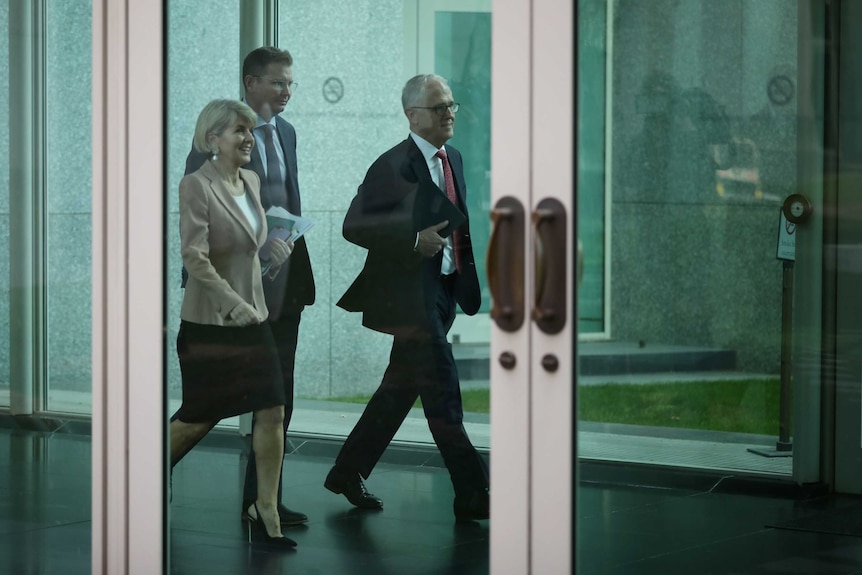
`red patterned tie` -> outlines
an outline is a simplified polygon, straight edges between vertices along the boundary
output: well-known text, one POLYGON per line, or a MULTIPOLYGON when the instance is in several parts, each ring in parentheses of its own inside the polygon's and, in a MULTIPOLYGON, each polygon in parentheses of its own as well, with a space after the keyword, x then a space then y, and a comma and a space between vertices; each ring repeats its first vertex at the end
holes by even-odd
MULTIPOLYGON (((443 170, 445 186, 445 191, 448 198, 457 208, 458 204, 456 195, 453 176, 450 164, 445 150, 441 149, 434 155, 441 159, 443 170)), ((460 273, 462 270, 460 249, 462 245, 462 239, 460 230, 454 230, 452 234, 452 245, 456 269, 460 273)))

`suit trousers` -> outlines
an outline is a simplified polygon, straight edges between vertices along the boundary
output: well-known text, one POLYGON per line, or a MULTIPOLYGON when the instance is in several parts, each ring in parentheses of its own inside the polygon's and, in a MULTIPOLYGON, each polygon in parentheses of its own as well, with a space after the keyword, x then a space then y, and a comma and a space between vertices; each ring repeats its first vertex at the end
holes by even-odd
MULTIPOLYGON (((299 326, 301 318, 301 312, 291 312, 284 310, 279 318, 269 323, 276 345, 282 372, 285 399, 283 428, 286 435, 294 407, 294 372, 299 326)), ((251 448, 246 469, 243 493, 243 500, 252 501, 257 500, 257 485, 256 462, 253 449, 251 448)), ((281 502, 282 492, 282 481, 280 475, 278 487, 278 501, 281 502)), ((253 436, 254 425, 253 421, 252 432, 253 436)))
POLYGON ((438 286, 430 286, 437 291, 434 310, 427 326, 416 330, 412 334, 395 336, 390 356, 390 361, 379 387, 371 398, 358 422, 346 440, 336 460, 336 472, 347 474, 358 473, 367 478, 390 442, 417 399, 421 398, 425 416, 433 437, 451 477, 456 496, 466 496, 488 488, 488 470, 486 464, 471 443, 463 426, 463 409, 457 369, 451 347, 446 337, 454 321, 455 305, 453 294, 454 276, 441 276, 438 286))

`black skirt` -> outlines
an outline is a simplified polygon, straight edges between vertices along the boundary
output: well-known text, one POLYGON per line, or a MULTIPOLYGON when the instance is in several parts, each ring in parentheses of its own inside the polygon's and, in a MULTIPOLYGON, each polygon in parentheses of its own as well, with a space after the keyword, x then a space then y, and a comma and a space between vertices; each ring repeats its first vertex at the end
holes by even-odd
POLYGON ((276 346, 268 323, 242 327, 206 325, 182 321, 177 338, 177 350, 181 369, 183 402, 176 415, 179 420, 186 422, 216 422, 221 419, 285 403, 284 386, 276 346))

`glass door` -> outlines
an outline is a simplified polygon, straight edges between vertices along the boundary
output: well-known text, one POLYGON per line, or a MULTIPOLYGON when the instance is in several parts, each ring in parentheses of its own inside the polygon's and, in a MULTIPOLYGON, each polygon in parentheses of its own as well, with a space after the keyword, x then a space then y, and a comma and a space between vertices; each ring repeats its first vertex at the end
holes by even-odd
POLYGON ((815 205, 823 201, 823 133, 816 128, 824 109, 822 36, 824 12, 803 3, 788 11, 787 3, 643 2, 581 1, 572 17, 540 1, 495 8, 494 37, 506 36, 506 46, 495 44, 494 63, 506 62, 505 71, 530 70, 530 89, 498 82, 496 65, 493 86, 494 118, 506 114, 507 132, 493 134, 492 238, 488 266, 501 272, 492 276, 492 352, 493 414, 507 423, 494 428, 491 450, 518 454, 504 461, 493 459, 494 513, 508 513, 516 525, 492 535, 492 572, 568 572, 576 562, 566 552, 578 540, 578 563, 590 572, 614 565, 624 537, 609 523, 578 528, 577 504, 591 510, 593 491, 576 483, 579 472, 591 461, 627 462, 804 482, 819 480, 820 430, 820 293, 823 219, 813 218, 799 228, 794 306, 792 381, 782 381, 782 291, 786 264, 777 252, 781 209, 787 197, 802 188, 815 205), (523 264, 494 258, 496 242, 517 255, 523 239, 523 264), (779 447, 792 411, 792 455, 779 447), (567 299, 551 300, 555 275, 563 278, 567 299), (736 22, 718 34, 713 33, 715 22, 736 22), (516 20, 534 23, 531 33, 517 27, 516 20), (524 484, 529 498, 511 502, 524 484), (584 292, 574 296, 582 268, 584 292), (575 260, 579 238, 583 244, 583 260, 575 260), (553 223, 563 221, 562 231, 555 239, 553 223), (589 544, 596 532, 605 546, 589 544), (529 109, 527 120, 511 112, 529 109), (577 21, 577 34, 564 23, 577 21), (562 253, 562 266, 551 264, 562 253))
MULTIPOLYGON (((780 485, 826 481, 830 427, 827 402, 830 383, 820 357, 828 357, 830 310, 829 238, 833 236, 830 157, 835 148, 830 90, 839 84, 829 67, 853 58, 836 58, 834 16, 821 2, 758 2, 581 0, 577 9, 576 199, 585 260, 584 292, 578 295, 577 429, 577 474, 600 479, 577 484, 577 563, 585 572, 696 572, 720 568, 720 544, 691 556, 676 543, 685 537, 689 521, 721 517, 733 503, 719 497, 707 504, 695 497, 659 502, 651 494, 639 499, 638 485, 663 486, 671 493, 686 494, 674 480, 657 479, 666 471, 675 478, 734 477, 780 485), (605 333, 585 337, 591 328, 595 290, 587 290, 590 273, 602 264, 606 299, 605 333), (810 218, 787 222, 785 200, 798 192, 816 207, 810 218), (794 235, 795 253, 780 252, 780 235, 794 235), (607 210, 598 219, 596 205, 607 210)), ((846 370, 848 426, 839 436, 848 444, 847 470, 858 470, 860 425, 858 355, 857 305, 848 302, 859 287, 851 256, 844 260, 848 307, 839 315, 846 355, 837 367, 846 370)), ((852 213, 854 184, 841 178, 849 202, 839 217, 839 246, 859 243, 852 213)), ((749 527, 729 527, 728 538, 749 527)))
MULTIPOLYGON (((859 325, 860 313, 858 298, 853 295, 860 287, 859 252, 862 235, 860 224, 859 183, 859 168, 862 151, 858 144, 860 124, 857 120, 860 92, 858 83, 845 81, 840 83, 838 114, 838 137, 837 171, 840 177, 836 178, 834 189, 836 205, 833 228, 829 234, 834 239, 828 255, 834 276, 837 296, 832 318, 835 323, 834 406, 835 411, 834 476, 835 488, 837 492, 858 494, 862 493, 862 482, 859 478, 862 471, 862 373, 860 369, 859 325)), ((837 71, 844 79, 857 70, 848 64, 855 54, 859 54, 862 47, 851 31, 853 20, 860 17, 860 6, 855 3, 843 3, 840 12, 840 22, 836 28, 843 57, 837 71)))
MULTIPOLYGON (((822 74, 822 53, 800 41, 799 28, 810 17, 806 9, 778 1, 737 4, 693 1, 640 3, 624 0, 583 0, 578 7, 578 203, 585 261, 584 291, 578 297, 580 334, 579 426, 582 458, 729 470, 778 477, 810 477, 817 452, 817 414, 794 403, 816 390, 819 380, 781 378, 783 273, 794 264, 777 257, 781 208, 786 197, 803 187, 811 197, 819 195, 822 140, 806 127, 824 105, 815 82, 812 102, 804 100, 796 88, 806 74, 822 74), (602 333, 595 329, 598 309, 604 309, 602 333), (605 306, 595 305, 599 293, 605 293, 605 306), (778 442, 793 448, 776 454, 778 442), (720 32, 712 28, 715 22, 728 23, 720 32)), ((796 263, 796 298, 794 345, 802 347, 807 362, 821 327, 808 302, 819 293, 819 243, 813 221, 799 228, 800 256, 796 263)))

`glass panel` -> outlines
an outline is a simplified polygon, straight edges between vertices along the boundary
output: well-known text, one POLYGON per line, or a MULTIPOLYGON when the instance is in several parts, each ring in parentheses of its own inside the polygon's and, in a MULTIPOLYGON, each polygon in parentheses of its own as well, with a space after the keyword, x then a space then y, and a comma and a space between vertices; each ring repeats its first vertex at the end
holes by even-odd
POLYGON ((91 269, 92 184, 91 177, 92 87, 89 81, 92 55, 91 41, 92 15, 90 2, 48 2, 46 13, 46 68, 45 129, 47 212, 46 223, 47 245, 47 406, 49 410, 89 414, 91 410, 91 269), (62 93, 62 98, 50 97, 62 93))
MULTIPOLYGON (((422 21, 400 0, 382 2, 278 2, 278 45, 291 51, 293 62, 251 66, 244 76, 246 99, 262 123, 274 108, 276 131, 270 144, 263 125, 252 128, 254 146, 245 165, 258 175, 245 191, 260 188, 261 206, 285 208, 315 222, 281 269, 272 268, 261 278, 269 317, 254 328, 272 333, 281 380, 268 372, 254 381, 275 381, 285 389, 288 449, 279 501, 295 511, 281 511, 286 522, 316 522, 315 529, 284 531, 302 547, 318 545, 333 552, 312 556, 314 571, 344 573, 355 551, 344 541, 362 540, 363 561, 376 566, 385 539, 380 532, 389 522, 363 523, 374 515, 352 514, 353 507, 379 507, 379 501, 358 487, 361 474, 379 490, 391 517, 396 509, 409 511, 405 529, 424 530, 430 513, 447 527, 440 532, 440 547, 455 548, 469 540, 470 552, 441 557, 399 556, 393 570, 413 572, 416 560, 457 572, 478 557, 478 572, 487 572, 487 526, 453 540, 451 527, 456 519, 479 519, 487 514, 488 379, 487 332, 474 337, 484 345, 476 351, 449 332, 457 302, 474 317, 482 305, 483 256, 488 234, 488 144, 480 124, 464 134, 463 156, 454 140, 446 145, 455 200, 469 215, 474 249, 457 251, 465 259, 460 272, 447 244, 465 241, 464 227, 446 244, 429 228, 458 215, 447 196, 443 163, 432 153, 425 159, 409 134, 410 126, 438 148, 450 139, 451 106, 439 115, 431 108, 448 102, 449 92, 463 107, 455 116, 455 134, 477 114, 489 118, 487 77, 472 93, 462 87, 472 68, 453 70, 449 89, 432 78, 427 91, 416 91, 406 111, 402 105, 402 88, 417 71, 417 26, 434 28, 435 14, 422 21), (386 186, 366 175, 371 165, 392 146, 396 171, 384 167, 386 186), (338 446, 360 423, 367 404, 364 431, 353 434, 355 450, 338 446), (463 417, 461 385, 469 399, 480 413, 463 417), (351 219, 346 216, 360 189, 368 190, 368 203, 357 203, 351 219), (343 236, 345 220, 358 224, 352 243, 343 236), (309 298, 307 252, 316 292, 313 305, 309 298), (352 285, 355 305, 341 301, 352 285), (374 396, 385 375, 390 386, 374 396), (387 195, 394 192, 405 196, 394 202, 387 195), (431 451, 436 440, 445 456, 431 451), (374 271, 355 281, 365 267, 374 271)), ((247 442, 226 428, 185 455, 190 428, 194 366, 207 369, 230 354, 236 343, 219 347, 225 353, 206 365, 190 362, 204 337, 237 329, 194 318, 190 302, 204 292, 201 260, 228 274, 218 261, 216 209, 233 210, 234 200, 208 202, 206 225, 192 225, 195 208, 176 199, 196 197, 183 186, 225 160, 224 133, 213 133, 207 142, 221 149, 215 163, 199 153, 188 179, 183 179, 196 119, 206 104, 216 98, 236 98, 240 48, 230 43, 238 3, 217 4, 202 18, 190 2, 169 2, 169 176, 169 325, 181 325, 182 374, 177 360, 170 359, 171 413, 182 390, 182 409, 171 423, 172 475, 173 562, 201 565, 186 533, 175 528, 200 519, 202 503, 228 518, 223 524, 195 526, 193 536, 230 538, 223 551, 232 555, 248 535, 235 520, 272 484, 248 478, 262 472, 260 430, 268 419, 256 414, 247 442), (196 229, 207 250, 190 248, 190 229, 196 229), (184 291, 178 287, 183 262, 190 276, 184 291), (202 55, 192 70, 186 63, 191 52, 202 55)), ((441 31, 436 40, 455 52, 476 44, 474 67, 489 66, 489 14, 473 14, 466 22, 451 16, 453 38, 441 31)), ((233 298, 220 309, 230 322, 238 305, 233 298)), ((240 379, 263 363, 251 362, 234 373, 240 379)), ((241 254, 254 269, 256 243, 241 254)), ((430 34, 424 50, 435 53, 435 34, 430 34)), ((209 383, 224 376, 207 371, 209 383)), ((459 61, 453 51, 446 66, 459 61)), ((228 220, 248 222, 246 214, 228 220)), ((229 286, 239 295, 239 282, 229 286)))
MULTIPOLYGON (((851 73, 838 78, 838 62, 854 62, 846 41, 856 20, 824 2, 705 0, 586 0, 578 3, 578 198, 587 267, 606 258, 607 334, 579 339, 578 413, 577 558, 581 572, 730 573, 803 570, 822 573, 833 563, 828 536, 843 520, 838 513, 817 514, 817 521, 788 521, 814 511, 791 492, 806 482, 835 481, 837 468, 852 472, 859 453, 858 360, 844 361, 832 352, 837 290, 831 266, 842 262, 823 240, 838 237, 835 212, 846 214, 852 231, 855 181, 840 196, 835 190, 850 182, 834 177, 838 140, 855 143, 837 114, 855 106, 838 100, 837 90, 859 85, 851 73), (846 369, 849 407, 857 411, 846 434, 833 435, 835 388, 828 380, 846 369), (782 221, 781 205, 793 193, 806 194, 822 214, 794 227, 782 221), (607 207, 600 238, 583 213, 601 204, 607 207), (794 234, 796 257, 778 253, 780 234, 794 234), (840 435, 857 444, 848 458, 835 458, 840 435), (784 344, 791 333, 794 341, 792 379, 784 344), (836 198, 850 198, 846 210, 836 210, 836 198)), ((585 278, 580 304, 591 295, 585 278)), ((838 318, 854 324, 853 313, 838 318)))
POLYGON ((606 73, 607 61, 605 49, 606 37, 606 2, 593 0, 579 4, 580 20, 584 24, 583 31, 588 35, 581 38, 578 68, 578 91, 579 112, 578 136, 580 145, 578 151, 578 232, 584 247, 583 277, 578 292, 578 331, 581 337, 599 337, 606 334, 608 327, 605 322, 606 246, 608 240, 605 208, 610 191, 606 189, 605 164, 607 147, 605 134, 606 114, 606 73))
POLYGON ((91 408, 90 343, 92 324, 90 311, 91 261, 91 59, 91 3, 48 0, 44 2, 11 2, 0 5, 0 109, 7 123, 0 140, 0 257, 0 403, 13 410, 0 415, 0 506, 5 535, 0 540, 0 571, 11 573, 90 573, 91 561, 91 441, 88 424, 39 416, 45 409, 88 414, 91 408))
MULTIPOLYGON (((859 168, 862 157, 862 129, 860 109, 862 84, 855 80, 859 68, 852 64, 857 61, 862 49, 853 30, 862 13, 862 3, 843 3, 840 7, 841 55, 839 69, 839 106, 835 106, 835 125, 841 129, 829 132, 836 139, 834 161, 841 180, 836 180, 834 219, 834 234, 826 231, 823 236, 834 237, 834 255, 828 250, 824 250, 824 267, 835 269, 835 289, 829 291, 835 294, 834 312, 835 320, 834 366, 835 408, 835 468, 834 487, 836 492, 858 494, 862 493, 862 483, 860 470, 862 447, 862 411, 859 399, 862 394, 862 381, 858 368, 862 354, 859 324, 862 316, 858 294, 862 280, 859 265, 862 240, 862 209, 859 190, 859 168)), ((832 343, 824 337, 824 356, 829 357, 832 343)), ((819 366, 812 363, 805 378, 815 377, 809 374, 819 366)), ((823 364, 832 365, 833 359, 829 358, 823 364)), ((830 370, 824 370, 824 381, 830 370)))
POLYGON ((590 0, 579 4, 579 201, 586 266, 581 303, 581 336, 601 330, 604 284, 610 285, 609 332, 581 343, 579 400, 582 442, 581 456, 673 464, 694 465, 789 475, 790 457, 763 457, 738 444, 774 451, 779 428, 781 337, 782 265, 776 258, 779 208, 784 198, 797 188, 797 24, 796 6, 780 0, 746 3, 698 0, 682 3, 590 0), (610 246, 610 268, 604 268, 605 245, 610 246))
MULTIPOLYGON (((10 273, 10 260, 13 256, 7 248, 0 256, 0 335, 0 383, 0 405, 8 406, 10 402, 10 349, 9 344, 10 326, 9 301, 11 280, 10 273)), ((9 132, 5 131, 0 137, 0 189, 0 245, 11 247, 10 238, 9 156, 9 132)), ((0 9, 0 62, 7 62, 7 74, 0 74, 0 109, 4 114, 8 114, 9 104, 9 83, 8 64, 9 60, 8 25, 8 4, 4 4, 0 9)))

